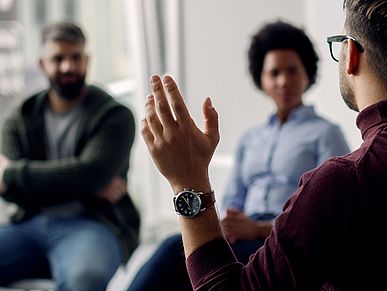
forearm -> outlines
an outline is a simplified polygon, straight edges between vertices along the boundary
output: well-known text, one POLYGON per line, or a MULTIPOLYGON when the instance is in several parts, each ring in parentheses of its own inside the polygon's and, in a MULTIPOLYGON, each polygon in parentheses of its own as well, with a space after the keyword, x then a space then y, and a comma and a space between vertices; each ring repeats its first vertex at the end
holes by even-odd
POLYGON ((84 160, 80 157, 69 158, 59 161, 36 161, 22 160, 12 162, 4 174, 4 180, 7 185, 11 186, 15 185, 19 188, 32 194, 35 193, 39 195, 43 195, 49 193, 57 195, 73 193, 74 194, 95 192, 100 189, 114 176, 119 174, 119 170, 129 163, 126 161, 127 155, 123 154, 121 162, 119 159, 109 159, 90 161, 84 160), (114 160, 114 164, 109 163, 114 160))
POLYGON ((215 205, 209 207, 199 215, 193 219, 180 217, 180 222, 185 254, 187 258, 193 252, 197 249, 209 242, 215 239, 223 236, 221 230, 217 213, 215 205))

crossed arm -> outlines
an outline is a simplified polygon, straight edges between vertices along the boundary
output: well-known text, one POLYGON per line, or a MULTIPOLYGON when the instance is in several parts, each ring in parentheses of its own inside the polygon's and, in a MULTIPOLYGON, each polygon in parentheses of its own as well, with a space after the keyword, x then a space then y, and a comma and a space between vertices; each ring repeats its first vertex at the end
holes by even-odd
MULTIPOLYGON (((4 195, 5 199, 16 203, 30 199, 46 201, 60 196, 73 199, 85 194, 93 194, 114 204, 127 194, 127 187, 125 179, 121 178, 123 172, 126 166, 134 136, 134 120, 132 114, 122 106, 118 106, 111 109, 102 110, 97 117, 102 126, 98 126, 98 131, 94 130, 92 135, 88 139, 79 156, 66 158, 59 161, 41 160, 35 160, 25 151, 26 146, 21 145, 21 141, 27 142, 19 127, 21 116, 13 115, 7 121, 4 127, 2 142, 2 154, 0 154, 0 195, 4 195)), ((31 142, 36 143, 37 137, 31 142)))
MULTIPOLYGON (((125 180, 119 176, 116 176, 101 190, 96 195, 101 198, 108 201, 112 204, 116 203, 123 197, 127 194, 127 185, 125 180)), ((3 178, 4 172, 11 162, 4 154, 0 154, 0 195, 6 191, 6 186, 4 183, 3 178)))

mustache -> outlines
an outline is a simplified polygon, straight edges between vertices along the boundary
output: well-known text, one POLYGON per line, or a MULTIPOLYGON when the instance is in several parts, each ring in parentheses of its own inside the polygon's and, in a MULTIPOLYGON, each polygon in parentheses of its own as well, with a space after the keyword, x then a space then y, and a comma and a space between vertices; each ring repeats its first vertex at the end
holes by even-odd
POLYGON ((73 78, 78 79, 82 77, 82 75, 77 73, 62 73, 64 74, 59 74, 56 79, 60 80, 62 79, 69 78, 73 78))

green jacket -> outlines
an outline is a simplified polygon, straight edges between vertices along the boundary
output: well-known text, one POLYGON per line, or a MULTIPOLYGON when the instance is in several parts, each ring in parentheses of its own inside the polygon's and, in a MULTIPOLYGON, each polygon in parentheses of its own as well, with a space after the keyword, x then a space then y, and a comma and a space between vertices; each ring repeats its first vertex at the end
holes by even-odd
POLYGON ((74 199, 80 200, 89 214, 109 225, 120 237, 125 249, 125 258, 128 259, 138 244, 139 222, 139 215, 128 195, 114 205, 96 197, 96 193, 107 185, 117 174, 126 180, 129 166, 130 151, 134 140, 135 132, 135 124, 133 115, 129 109, 115 101, 111 96, 95 86, 89 86, 89 91, 84 101, 85 109, 76 138, 75 157, 52 161, 46 159, 47 146, 44 122, 44 107, 47 96, 47 91, 34 95, 22 103, 5 122, 3 129, 1 152, 13 161, 10 166, 4 173, 4 181, 7 186, 6 192, 2 195, 5 200, 16 203, 20 209, 11 220, 17 222, 28 218, 39 212, 42 207, 61 204, 74 199))

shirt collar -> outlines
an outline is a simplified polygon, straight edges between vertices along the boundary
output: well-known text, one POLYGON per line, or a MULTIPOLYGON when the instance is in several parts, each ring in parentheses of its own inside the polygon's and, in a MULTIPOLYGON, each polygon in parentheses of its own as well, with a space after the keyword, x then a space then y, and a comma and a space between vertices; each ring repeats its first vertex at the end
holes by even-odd
MULTIPOLYGON (((291 121, 296 122, 294 121, 301 122, 310 118, 316 116, 316 114, 313 106, 307 106, 301 105, 301 106, 294 108, 290 113, 287 122, 291 121)), ((268 124, 271 125, 278 124, 279 122, 275 112, 271 114, 268 120, 268 124)))
POLYGON ((356 126, 360 129, 362 136, 363 140, 365 139, 376 130, 378 125, 387 121, 387 101, 381 101, 367 107, 358 114, 356 121, 356 126))

